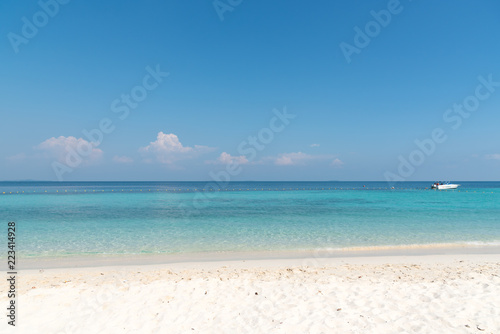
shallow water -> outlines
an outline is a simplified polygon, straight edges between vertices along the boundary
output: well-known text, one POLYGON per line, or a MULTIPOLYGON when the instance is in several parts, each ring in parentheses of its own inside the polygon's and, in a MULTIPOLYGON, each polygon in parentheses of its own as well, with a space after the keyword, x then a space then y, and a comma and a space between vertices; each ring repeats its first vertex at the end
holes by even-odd
POLYGON ((436 191, 427 189, 432 182, 409 182, 397 184, 392 189, 384 182, 231 182, 220 189, 206 188, 207 182, 3 182, 0 185, 0 215, 4 221, 16 221, 16 245, 19 256, 30 257, 53 257, 73 255, 111 254, 179 254, 195 252, 255 251, 366 248, 374 247, 420 245, 500 245, 500 182, 458 182, 463 186, 453 191, 436 191))

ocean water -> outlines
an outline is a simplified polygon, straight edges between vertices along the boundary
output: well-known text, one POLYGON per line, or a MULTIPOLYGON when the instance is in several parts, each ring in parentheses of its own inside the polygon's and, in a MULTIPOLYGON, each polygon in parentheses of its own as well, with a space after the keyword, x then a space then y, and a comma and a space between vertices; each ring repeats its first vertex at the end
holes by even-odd
POLYGON ((421 245, 500 245, 500 182, 457 182, 462 185, 459 190, 437 191, 428 189, 432 182, 408 182, 396 184, 392 190, 385 182, 232 182, 220 189, 208 187, 205 182, 0 182, 0 216, 7 231, 7 221, 16 221, 16 245, 19 257, 34 258, 112 254, 182 254, 204 252, 222 252, 333 249, 359 249, 370 247, 421 245))

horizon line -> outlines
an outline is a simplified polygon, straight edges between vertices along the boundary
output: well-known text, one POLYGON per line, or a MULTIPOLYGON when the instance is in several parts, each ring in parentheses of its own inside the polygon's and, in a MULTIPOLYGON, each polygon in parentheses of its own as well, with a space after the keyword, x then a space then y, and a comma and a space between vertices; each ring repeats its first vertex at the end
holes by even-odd
MULTIPOLYGON (((378 182, 393 183, 416 182, 436 182, 436 180, 416 180, 398 181, 372 180, 238 180, 219 182, 215 180, 167 180, 169 181, 163 180, 67 180, 63 181, 51 180, 0 180, 0 182, 47 182, 55 183, 74 182, 204 182, 211 183, 209 182, 222 183, 247 182, 378 182)), ((456 182, 500 182, 500 180, 457 180, 456 182)), ((451 182, 449 181, 444 181, 438 180, 444 182, 451 182)))

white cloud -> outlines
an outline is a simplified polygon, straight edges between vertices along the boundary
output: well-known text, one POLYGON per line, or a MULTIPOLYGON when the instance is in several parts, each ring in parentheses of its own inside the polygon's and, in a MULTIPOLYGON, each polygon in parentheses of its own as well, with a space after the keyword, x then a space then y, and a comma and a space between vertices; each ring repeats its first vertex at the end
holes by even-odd
POLYGON ((237 156, 233 156, 225 152, 222 152, 220 156, 214 161, 206 161, 207 164, 237 164, 241 165, 248 164, 249 162, 245 155, 237 156))
POLYGON ((301 152, 293 152, 291 153, 285 153, 279 154, 277 158, 275 160, 275 164, 278 165, 302 165, 306 163, 308 161, 315 159, 315 157, 301 152))
POLYGON ((320 147, 320 144, 314 143, 310 145, 311 148, 320 147))
POLYGON ((343 166, 344 164, 344 162, 337 158, 333 160, 330 165, 333 167, 338 167, 338 168, 343 166))
POLYGON ((129 157, 125 156, 114 156, 113 159, 114 162, 119 163, 132 163, 133 161, 133 159, 129 157))
POLYGON ((201 154, 210 152, 214 150, 214 148, 198 145, 191 147, 183 146, 176 134, 166 134, 162 132, 159 132, 155 141, 151 142, 148 146, 139 148, 139 151, 148 154, 153 154, 160 163, 171 164, 179 160, 190 159, 195 157, 201 154))
POLYGON ((63 136, 56 137, 58 138, 53 137, 46 140, 35 147, 35 148, 44 152, 48 157, 53 158, 64 164, 72 164, 69 162, 81 159, 81 161, 89 163, 98 159, 102 156, 103 152, 100 148, 96 148, 97 144, 93 142, 89 142, 82 138, 76 138, 72 136, 65 137, 63 136))
POLYGON ((490 154, 485 156, 486 159, 491 160, 500 160, 500 154, 496 153, 494 154, 490 154))
POLYGON ((194 149, 190 147, 184 147, 180 142, 178 138, 175 134, 166 134, 160 131, 157 136, 157 140, 151 143, 147 146, 141 149, 150 152, 166 152, 185 153, 189 152, 194 149))

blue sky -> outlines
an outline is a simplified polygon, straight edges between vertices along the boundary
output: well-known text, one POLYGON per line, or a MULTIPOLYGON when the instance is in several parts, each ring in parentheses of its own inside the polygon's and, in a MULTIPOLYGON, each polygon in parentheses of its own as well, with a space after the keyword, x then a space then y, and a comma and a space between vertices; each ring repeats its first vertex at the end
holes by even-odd
POLYGON ((2 99, 0 105, 0 180, 210 180, 212 174, 231 171, 230 180, 384 180, 389 177, 404 180, 500 180, 500 61, 500 4, 496 1, 311 1, 218 1, 201 1, 71 1, 61 5, 56 0, 28 1, 5 0, 0 5, 0 67, 2 99), (82 131, 96 129, 104 119, 108 131, 99 142, 85 136, 82 131), (129 113, 125 118, 122 95, 132 96, 129 113), (439 128, 446 139, 436 143, 431 134, 439 128), (471 111, 453 112, 453 105, 465 103, 471 111), (348 45, 358 51, 346 57, 340 45, 348 45), (417 147, 415 140, 428 143, 427 150, 417 147), (295 118, 273 120, 286 112, 295 118), (256 137, 258 149, 250 144, 249 137, 256 137), (165 73, 155 79, 151 72, 165 73))

